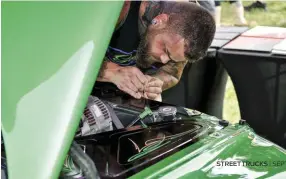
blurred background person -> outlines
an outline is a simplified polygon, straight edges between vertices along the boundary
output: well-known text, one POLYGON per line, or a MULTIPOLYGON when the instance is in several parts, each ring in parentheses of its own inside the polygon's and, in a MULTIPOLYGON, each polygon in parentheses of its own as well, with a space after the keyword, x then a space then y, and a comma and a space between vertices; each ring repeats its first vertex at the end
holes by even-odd
MULTIPOLYGON (((235 6, 234 8, 234 13, 236 20, 235 25, 241 26, 245 26, 248 25, 248 24, 244 16, 244 8, 242 4, 241 0, 231 0, 233 1, 228 1, 235 6)), ((216 25, 219 26, 220 26, 221 16, 221 9, 222 11, 221 5, 221 1, 217 0, 215 2, 215 17, 216 25)))
POLYGON ((189 2, 194 2, 198 4, 202 7, 206 9, 215 17, 215 0, 198 0, 196 1, 191 1, 189 2))
POLYGON ((267 4, 263 1, 256 1, 254 2, 248 6, 246 6, 244 7, 245 11, 251 11, 255 9, 261 9, 265 11, 267 10, 267 4))

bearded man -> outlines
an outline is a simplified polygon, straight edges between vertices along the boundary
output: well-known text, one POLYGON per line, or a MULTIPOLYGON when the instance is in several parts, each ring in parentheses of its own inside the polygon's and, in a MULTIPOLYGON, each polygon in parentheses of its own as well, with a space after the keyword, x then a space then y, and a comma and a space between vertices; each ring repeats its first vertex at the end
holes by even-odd
POLYGON ((214 37, 215 29, 215 22, 211 14, 205 9, 194 3, 184 2, 156 1, 145 1, 141 2, 135 1, 126 1, 123 7, 118 21, 116 30, 113 35, 103 63, 97 81, 110 82, 114 84, 121 90, 138 99, 143 98, 155 100, 160 100, 161 92, 176 85, 180 79, 184 68, 187 63, 193 63, 203 58, 214 37))

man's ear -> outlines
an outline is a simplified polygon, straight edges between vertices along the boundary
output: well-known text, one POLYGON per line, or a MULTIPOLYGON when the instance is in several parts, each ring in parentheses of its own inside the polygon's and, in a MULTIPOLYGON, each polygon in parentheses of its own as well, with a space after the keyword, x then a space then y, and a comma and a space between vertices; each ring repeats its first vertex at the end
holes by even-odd
POLYGON ((152 19, 150 26, 151 24, 152 28, 160 28, 158 29, 162 28, 165 28, 169 19, 169 15, 165 14, 161 14, 152 19))

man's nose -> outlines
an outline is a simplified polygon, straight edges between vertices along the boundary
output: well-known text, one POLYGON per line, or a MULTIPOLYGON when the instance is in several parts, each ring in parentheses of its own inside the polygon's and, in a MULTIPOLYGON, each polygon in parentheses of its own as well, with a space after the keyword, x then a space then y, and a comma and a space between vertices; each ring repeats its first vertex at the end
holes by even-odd
POLYGON ((168 55, 166 54, 162 54, 160 57, 161 62, 164 64, 165 64, 170 60, 168 55))

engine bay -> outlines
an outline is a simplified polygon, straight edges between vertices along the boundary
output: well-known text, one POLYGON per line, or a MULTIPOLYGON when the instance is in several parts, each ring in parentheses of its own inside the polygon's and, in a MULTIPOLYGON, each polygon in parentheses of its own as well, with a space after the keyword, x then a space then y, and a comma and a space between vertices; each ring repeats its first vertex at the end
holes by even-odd
POLYGON ((70 152, 66 159, 64 167, 61 174, 61 178, 94 178, 87 176, 86 171, 91 170, 96 170, 95 175, 100 178, 126 178, 142 170, 179 151, 188 146, 193 144, 216 131, 218 126, 220 130, 229 123, 220 121, 216 124, 210 121, 202 120, 197 120, 203 114, 197 111, 159 102, 144 99, 140 100, 135 99, 123 94, 117 94, 114 90, 104 91, 104 88, 96 89, 91 96, 90 96, 74 141, 78 147, 90 161, 89 166, 85 166, 76 162, 76 157, 70 152), (90 163, 92 163, 96 169, 89 169, 90 163))
MULTIPOLYGON (((97 88, 96 85, 89 97, 73 141, 69 151, 65 159, 59 178, 66 179, 83 179, 106 178, 127 178, 151 166, 191 145, 196 143, 217 131, 229 125, 227 121, 218 119, 207 115, 195 110, 188 109, 160 102, 143 99, 139 100, 131 97, 114 88, 105 88, 104 85, 97 88)), ((8 178, 7 174, 5 148, 4 143, 2 143, 2 172, 2 176, 8 178)))

